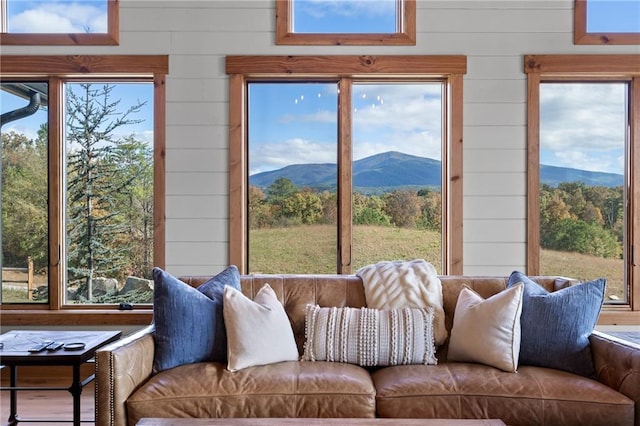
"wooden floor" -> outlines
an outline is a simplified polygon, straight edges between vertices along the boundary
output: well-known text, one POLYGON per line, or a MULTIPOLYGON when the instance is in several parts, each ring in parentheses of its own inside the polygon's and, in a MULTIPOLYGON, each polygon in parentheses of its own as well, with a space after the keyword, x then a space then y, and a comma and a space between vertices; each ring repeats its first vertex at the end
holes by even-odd
MULTIPOLYGON (((19 418, 30 419, 54 419, 58 422, 34 422, 20 421, 18 425, 63 425, 62 420, 72 420, 73 407, 71 394, 66 391, 19 391, 17 401, 17 411, 19 418)), ((94 412, 94 384, 92 383, 84 387, 81 398, 81 417, 83 424, 89 425, 94 424, 95 417, 94 412)), ((8 391, 2 391, 0 395, 0 425, 8 424, 10 408, 8 391)), ((18 383, 21 386, 54 386, 67 387, 70 383, 57 379, 55 383, 48 382, 45 384, 34 379, 18 383)), ((9 384, 3 381, 3 385, 9 384)))

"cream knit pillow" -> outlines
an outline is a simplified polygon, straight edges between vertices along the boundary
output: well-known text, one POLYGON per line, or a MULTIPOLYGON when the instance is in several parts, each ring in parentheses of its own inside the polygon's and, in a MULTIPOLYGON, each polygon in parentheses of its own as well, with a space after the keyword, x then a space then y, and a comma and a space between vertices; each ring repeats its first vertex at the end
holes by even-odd
POLYGON ((434 325, 435 345, 438 346, 444 343, 448 335, 445 323, 445 315, 443 305, 443 295, 441 282, 437 275, 435 267, 431 264, 422 259, 415 259, 410 261, 383 261, 360 268, 356 273, 363 281, 365 296, 367 307, 377 309, 396 309, 406 307, 417 308, 429 306, 434 307, 434 325))

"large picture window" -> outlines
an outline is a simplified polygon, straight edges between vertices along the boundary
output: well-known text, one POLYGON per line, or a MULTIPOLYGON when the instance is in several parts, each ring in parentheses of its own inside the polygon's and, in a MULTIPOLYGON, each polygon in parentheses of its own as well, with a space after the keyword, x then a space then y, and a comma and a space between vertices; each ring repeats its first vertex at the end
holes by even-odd
POLYGON ((119 38, 119 4, 117 0, 85 0, 81 1, 69 0, 0 0, 0 45, 117 45, 119 38))
POLYGON ((168 59, 163 56, 134 57, 122 56, 76 58, 74 63, 67 58, 3 56, 0 82, 2 106, 2 219, 0 226, 2 241, 2 308, 59 310, 82 305, 112 309, 120 303, 147 304, 152 303, 152 267, 164 263, 164 179, 161 153, 164 145, 164 79, 168 59), (100 72, 91 73, 89 63, 100 63, 100 72), (57 75, 47 74, 47 66, 57 75))
POLYGON ((607 278, 605 302, 609 309, 607 316, 640 309, 637 262, 633 261, 634 247, 638 247, 639 176, 634 171, 640 167, 637 146, 639 138, 638 115, 640 108, 640 72, 637 68, 638 55, 616 56, 605 59, 601 56, 529 56, 525 64, 529 82, 528 120, 529 124, 528 267, 530 274, 571 276, 585 281, 601 277, 607 278))
POLYGON ((230 75, 231 159, 230 242, 231 262, 250 273, 352 273, 362 266, 382 260, 424 258, 434 264, 440 273, 461 273, 461 146, 453 141, 461 141, 461 77, 467 69, 464 57, 340 57, 324 57, 323 73, 318 77, 315 57, 227 57, 227 71, 230 75), (294 72, 277 75, 285 65, 294 72), (367 63, 385 70, 383 77, 367 63), (355 75, 345 77, 344 69, 355 75))

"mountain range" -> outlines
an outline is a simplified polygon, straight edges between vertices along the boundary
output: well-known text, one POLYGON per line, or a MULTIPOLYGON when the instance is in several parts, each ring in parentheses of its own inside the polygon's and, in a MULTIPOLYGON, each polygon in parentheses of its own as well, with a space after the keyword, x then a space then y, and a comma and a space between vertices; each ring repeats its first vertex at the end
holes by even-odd
MULTIPOLYGON (((353 166, 353 187, 363 193, 382 192, 390 189, 422 187, 440 188, 441 162, 434 159, 390 151, 354 161, 353 166)), ((289 178, 297 187, 309 187, 321 190, 335 188, 337 167, 334 163, 294 164, 275 170, 253 174, 249 178, 250 185, 266 188, 279 178, 289 178)), ((615 187, 623 184, 623 176, 618 174, 588 171, 584 170, 545 165, 541 165, 540 170, 541 182, 556 187, 560 182, 578 181, 590 186, 598 186, 615 187)))

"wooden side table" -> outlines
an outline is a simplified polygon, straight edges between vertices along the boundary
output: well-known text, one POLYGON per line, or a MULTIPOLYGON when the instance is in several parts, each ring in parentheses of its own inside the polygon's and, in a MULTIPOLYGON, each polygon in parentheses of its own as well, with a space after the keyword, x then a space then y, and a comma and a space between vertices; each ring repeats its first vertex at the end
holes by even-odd
POLYGON ((10 391, 10 415, 8 420, 10 425, 16 425, 21 421, 44 421, 48 419, 21 419, 17 413, 17 396, 19 390, 66 390, 70 392, 73 398, 73 425, 79 426, 81 422, 80 398, 83 387, 95 379, 95 373, 83 379, 80 374, 80 366, 93 358, 97 349, 120 338, 122 331, 87 331, 13 330, 0 335, 0 364, 10 368, 10 387, 0 387, 0 391, 10 391), (72 366, 72 381, 70 387, 18 387, 17 382, 17 370, 19 366, 72 366), (84 345, 77 345, 75 350, 68 350, 61 348, 55 351, 44 351, 36 353, 32 353, 27 350, 46 340, 66 343, 64 344, 77 343, 84 345))

